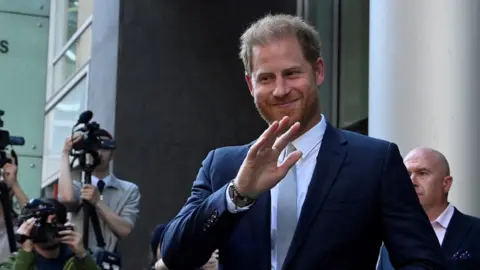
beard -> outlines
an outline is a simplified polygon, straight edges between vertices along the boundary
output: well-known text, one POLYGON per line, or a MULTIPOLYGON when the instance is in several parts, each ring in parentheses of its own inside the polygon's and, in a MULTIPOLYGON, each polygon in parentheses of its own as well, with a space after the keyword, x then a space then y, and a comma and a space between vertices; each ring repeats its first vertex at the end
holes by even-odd
POLYGON ((309 98, 306 102, 299 105, 299 107, 288 110, 283 111, 274 107, 270 105, 266 102, 260 102, 257 100, 254 101, 257 110, 262 118, 270 125, 275 121, 279 121, 286 116, 290 117, 290 121, 288 127, 292 126, 294 123, 299 122, 301 126, 301 129, 305 128, 316 116, 320 115, 320 110, 319 103, 318 99, 314 98, 309 98))

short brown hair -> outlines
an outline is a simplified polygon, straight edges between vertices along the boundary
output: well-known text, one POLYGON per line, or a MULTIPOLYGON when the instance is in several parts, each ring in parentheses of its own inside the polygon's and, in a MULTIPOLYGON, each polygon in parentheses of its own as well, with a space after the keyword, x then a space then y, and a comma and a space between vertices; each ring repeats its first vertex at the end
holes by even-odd
POLYGON ((290 15, 282 14, 273 15, 269 14, 253 23, 243 34, 240 39, 241 42, 239 55, 244 65, 245 70, 249 75, 252 70, 251 61, 252 47, 259 45, 263 45, 273 40, 289 36, 293 36, 297 38, 301 47, 305 58, 313 65, 321 55, 321 41, 318 33, 314 27, 305 22, 302 18, 290 15))

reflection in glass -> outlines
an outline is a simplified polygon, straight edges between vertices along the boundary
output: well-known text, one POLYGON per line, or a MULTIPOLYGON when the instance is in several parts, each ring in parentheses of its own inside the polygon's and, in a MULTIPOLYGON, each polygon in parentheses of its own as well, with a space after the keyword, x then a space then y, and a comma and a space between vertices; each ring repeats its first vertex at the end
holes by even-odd
POLYGON ((73 35, 77 30, 78 26, 78 0, 70 0, 68 1, 67 22, 67 33, 66 40, 68 41, 73 35))
POLYGON ((42 180, 49 177, 58 171, 60 163, 60 158, 64 143, 66 138, 71 135, 72 128, 75 124, 81 112, 85 110, 86 106, 87 80, 84 76, 73 88, 59 103, 55 105, 53 109, 48 112, 46 116, 45 129, 45 143, 43 165, 42 180))
POLYGON ((323 85, 319 86, 321 112, 322 111, 328 121, 333 121, 332 116, 333 103, 332 92, 333 82, 332 84, 333 68, 333 10, 334 0, 310 0, 308 4, 308 9, 307 20, 316 27, 317 31, 319 32, 322 43, 322 56, 324 60, 325 68, 325 77, 323 85))
POLYGON ((87 62, 90 57, 91 53, 91 27, 89 27, 69 48, 66 53, 62 57, 54 66, 53 75, 53 85, 52 94, 59 90, 64 83, 69 79, 87 62))
POLYGON ((67 43, 75 34, 92 14, 93 0, 59 0, 55 2, 57 12, 55 19, 56 23, 55 28, 56 28, 55 35, 55 54, 58 54, 67 43))
POLYGON ((369 67, 369 0, 358 0, 354 1, 342 1, 340 6, 341 18, 340 38, 341 42, 340 49, 340 72, 339 95, 339 124, 341 128, 348 126, 368 117, 368 85, 369 75, 368 71, 369 67))

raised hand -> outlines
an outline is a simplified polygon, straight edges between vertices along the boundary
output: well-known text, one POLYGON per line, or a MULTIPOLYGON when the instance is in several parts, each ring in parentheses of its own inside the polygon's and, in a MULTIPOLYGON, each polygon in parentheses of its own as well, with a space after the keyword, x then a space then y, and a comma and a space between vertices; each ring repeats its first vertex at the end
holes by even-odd
POLYGON ((291 153, 279 166, 278 161, 279 157, 283 150, 298 134, 300 130, 300 123, 295 123, 288 129, 290 118, 286 116, 280 122, 276 121, 270 125, 267 129, 250 148, 244 161, 234 181, 234 184, 241 195, 253 198, 257 198, 262 193, 272 188, 285 177, 288 171, 301 157, 301 152, 297 151, 291 153))
POLYGON ((76 257, 81 259, 83 258, 88 254, 84 247, 83 248, 82 236, 80 233, 74 230, 74 225, 70 223, 65 224, 67 230, 63 230, 58 232, 60 242, 67 245, 75 255, 76 257))
POLYGON ((29 239, 31 231, 35 225, 36 219, 34 218, 30 218, 22 223, 18 229, 17 228, 16 234, 22 236, 27 237, 26 239, 21 245, 22 250, 27 252, 31 252, 33 248, 33 243, 31 239, 29 239))

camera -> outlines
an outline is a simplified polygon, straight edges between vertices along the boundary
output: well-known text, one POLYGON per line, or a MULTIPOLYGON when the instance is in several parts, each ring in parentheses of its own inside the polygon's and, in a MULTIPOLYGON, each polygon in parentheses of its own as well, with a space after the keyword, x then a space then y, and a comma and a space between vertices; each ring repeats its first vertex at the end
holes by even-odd
POLYGON ((29 238, 35 243, 44 243, 52 240, 59 237, 59 232, 66 230, 73 230, 73 227, 63 225, 66 221, 66 209, 64 214, 63 211, 58 209, 52 204, 47 201, 39 199, 32 199, 26 204, 22 213, 19 217, 19 220, 25 221, 31 218, 35 218, 35 222, 34 226, 30 232, 29 238), (49 221, 49 216, 54 215, 57 216, 49 221))
POLYGON ((81 132, 82 136, 82 140, 78 141, 73 146, 73 150, 81 152, 89 152, 96 151, 99 149, 115 149, 116 145, 114 140, 106 139, 101 138, 101 134, 99 134, 100 129, 100 125, 96 122, 90 122, 94 114, 90 111, 84 111, 79 117, 77 123, 74 128, 82 123, 84 126, 74 131, 75 132, 81 132))
POLYGON ((4 116, 5 112, 2 110, 0 110, 0 168, 7 163, 13 162, 10 160, 12 159, 7 158, 5 151, 8 146, 22 146, 25 144, 25 140, 23 137, 15 136, 10 136, 10 134, 8 130, 3 129, 4 121, 3 123, 2 117, 4 116))
POLYGON ((110 134, 103 134, 106 132, 101 129, 98 123, 91 121, 93 114, 91 111, 87 110, 80 115, 78 121, 72 129, 72 137, 75 132, 81 134, 81 139, 73 144, 71 156, 73 156, 74 160, 78 158, 82 169, 89 172, 93 171, 96 166, 100 164, 101 160, 100 159, 98 150, 103 149, 116 149, 115 140, 102 138, 110 134), (83 126, 75 130, 75 128, 80 125, 84 125, 83 126))

